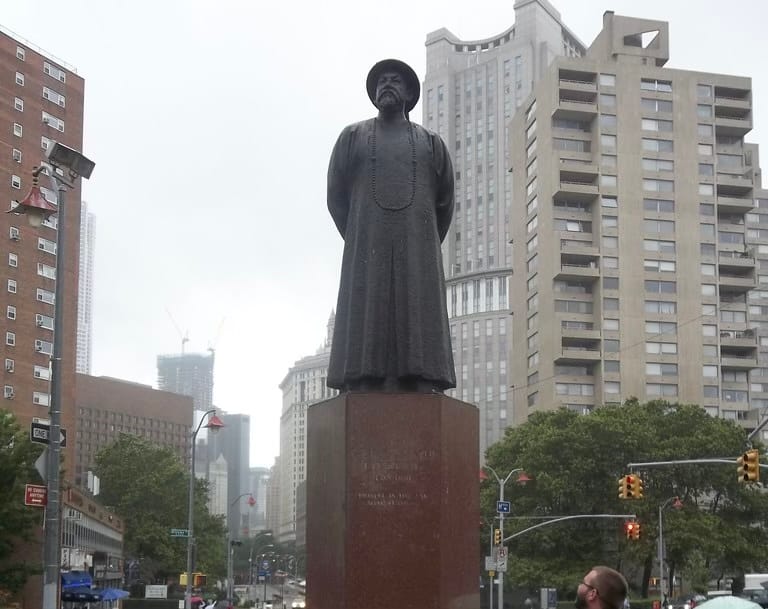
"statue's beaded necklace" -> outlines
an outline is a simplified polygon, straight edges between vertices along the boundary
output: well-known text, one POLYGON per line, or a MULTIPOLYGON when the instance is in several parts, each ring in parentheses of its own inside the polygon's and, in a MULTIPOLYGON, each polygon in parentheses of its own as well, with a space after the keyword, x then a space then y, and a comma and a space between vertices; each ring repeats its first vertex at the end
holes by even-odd
POLYGON ((410 180, 411 192, 408 202, 398 206, 387 206, 380 203, 377 190, 377 118, 373 118, 373 126, 372 135, 370 139, 371 165, 371 183, 373 198, 376 204, 382 209, 395 211, 403 209, 413 204, 415 198, 416 188, 417 167, 416 156, 416 149, 411 122, 407 119, 408 127, 408 133, 411 155, 411 173, 410 180))

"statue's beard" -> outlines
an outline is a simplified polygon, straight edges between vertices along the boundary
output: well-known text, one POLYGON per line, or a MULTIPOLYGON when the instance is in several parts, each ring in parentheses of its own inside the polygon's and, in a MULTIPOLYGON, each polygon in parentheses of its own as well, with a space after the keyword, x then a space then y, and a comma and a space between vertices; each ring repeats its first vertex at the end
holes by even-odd
POLYGON ((404 103, 397 91, 390 89, 383 89, 377 97, 377 106, 380 110, 387 111, 392 111, 399 110, 403 108, 404 103))

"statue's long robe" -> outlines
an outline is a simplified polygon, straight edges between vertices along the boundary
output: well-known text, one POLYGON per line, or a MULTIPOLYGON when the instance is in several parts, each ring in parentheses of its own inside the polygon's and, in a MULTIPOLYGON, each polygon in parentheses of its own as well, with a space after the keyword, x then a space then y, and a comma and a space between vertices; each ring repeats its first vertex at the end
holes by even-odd
POLYGON ((327 385, 341 390, 361 379, 422 379, 442 389, 455 387, 455 372, 450 342, 441 251, 441 245, 450 224, 454 202, 453 170, 447 149, 440 136, 412 123, 412 146, 407 123, 371 119, 345 127, 334 148, 328 172, 328 209, 345 242, 327 385))

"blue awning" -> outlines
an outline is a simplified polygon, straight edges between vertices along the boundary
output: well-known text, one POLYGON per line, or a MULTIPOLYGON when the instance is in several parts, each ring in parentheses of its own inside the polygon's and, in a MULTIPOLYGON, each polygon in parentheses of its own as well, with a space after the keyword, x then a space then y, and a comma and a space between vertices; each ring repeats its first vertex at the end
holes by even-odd
POLYGON ((64 590, 81 587, 90 588, 92 584, 92 577, 88 572, 84 571, 61 572, 62 588, 64 590))
POLYGON ((116 600, 122 598, 129 596, 129 592, 121 589, 115 588, 105 588, 98 590, 93 590, 101 595, 101 600, 106 601, 116 600))

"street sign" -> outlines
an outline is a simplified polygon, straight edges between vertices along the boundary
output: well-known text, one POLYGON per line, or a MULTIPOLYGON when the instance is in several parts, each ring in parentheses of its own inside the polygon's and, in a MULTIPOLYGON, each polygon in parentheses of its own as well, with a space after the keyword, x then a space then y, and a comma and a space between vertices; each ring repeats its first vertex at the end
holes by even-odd
MULTIPOLYGON (((30 441, 43 444, 49 444, 50 423, 40 419, 34 419, 30 425, 30 441)), ((60 427, 60 445, 62 448, 66 447, 66 430, 60 427)))
POLYGON ((47 487, 39 485, 25 484, 25 505, 30 506, 45 506, 47 503, 47 487))
POLYGON ((497 501, 497 512, 503 514, 507 514, 511 512, 511 503, 508 501, 497 501))
POLYGON ((189 537, 189 530, 187 529, 172 528, 171 530, 170 528, 170 536, 173 537, 189 537))
POLYGON ((48 450, 49 449, 45 448, 34 464, 36 469, 40 475, 43 481, 47 482, 47 466, 48 450))
POLYGON ((263 571, 264 569, 265 571, 269 569, 269 561, 265 560, 263 560, 261 566, 263 571))
POLYGON ((500 572, 507 572, 507 548, 503 546, 498 546, 496 549, 496 563, 497 567, 496 570, 500 572))
POLYGON ((496 567, 497 563, 495 557, 491 556, 486 556, 485 559, 485 570, 488 571, 494 571, 498 569, 496 567))

